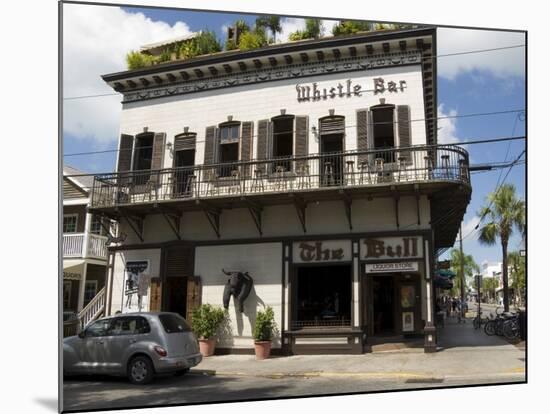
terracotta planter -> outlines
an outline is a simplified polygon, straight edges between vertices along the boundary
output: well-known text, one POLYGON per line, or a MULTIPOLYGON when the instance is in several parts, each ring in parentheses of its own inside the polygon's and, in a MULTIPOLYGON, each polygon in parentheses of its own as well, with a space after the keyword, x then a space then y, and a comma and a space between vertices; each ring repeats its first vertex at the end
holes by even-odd
POLYGON ((199 339, 199 345, 200 353, 205 357, 207 357, 213 355, 215 350, 216 340, 215 338, 211 338, 207 339, 199 339))
POLYGON ((259 342, 255 342, 255 352, 256 358, 257 360, 261 360, 269 358, 271 350, 271 341, 257 341, 259 342))

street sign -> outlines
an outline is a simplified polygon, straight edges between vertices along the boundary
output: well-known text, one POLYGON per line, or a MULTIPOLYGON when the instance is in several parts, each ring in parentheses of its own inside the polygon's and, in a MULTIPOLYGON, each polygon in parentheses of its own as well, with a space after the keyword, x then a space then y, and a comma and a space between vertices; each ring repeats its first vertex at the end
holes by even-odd
POLYGON ((451 265, 451 264, 450 260, 447 260, 443 261, 438 261, 438 268, 441 269, 450 269, 451 265))
POLYGON ((475 276, 475 281, 476 287, 481 288, 482 286, 482 280, 483 276, 480 274, 476 275, 475 276))

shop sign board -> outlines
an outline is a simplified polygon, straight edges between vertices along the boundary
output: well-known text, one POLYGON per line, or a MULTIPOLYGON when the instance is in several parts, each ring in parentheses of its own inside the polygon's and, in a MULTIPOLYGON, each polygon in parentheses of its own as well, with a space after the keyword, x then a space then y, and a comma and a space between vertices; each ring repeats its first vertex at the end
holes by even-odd
POLYGON ((403 332, 410 332, 414 331, 414 312, 402 312, 402 328, 403 332))
POLYGON ((150 272, 150 260, 137 260, 135 261, 127 261, 125 267, 125 273, 124 294, 126 298, 124 306, 124 310, 128 312, 138 310, 136 311, 141 311, 142 305, 142 297, 147 295, 151 277, 150 272), (136 294, 137 296, 137 304, 133 299, 136 294))
POLYGON ((406 272, 417 272, 419 268, 418 262, 414 261, 400 261, 402 262, 379 263, 371 263, 365 264, 365 273, 383 273, 406 272))
POLYGON ((361 258, 366 261, 376 261, 388 259, 405 259, 422 258, 424 254, 423 251, 423 240, 421 236, 410 236, 406 237, 391 237, 369 238, 362 239, 360 244, 361 254, 361 258))
POLYGON ((321 241, 304 241, 293 243, 293 263, 312 263, 335 262, 342 262, 351 261, 351 240, 326 240, 321 241))

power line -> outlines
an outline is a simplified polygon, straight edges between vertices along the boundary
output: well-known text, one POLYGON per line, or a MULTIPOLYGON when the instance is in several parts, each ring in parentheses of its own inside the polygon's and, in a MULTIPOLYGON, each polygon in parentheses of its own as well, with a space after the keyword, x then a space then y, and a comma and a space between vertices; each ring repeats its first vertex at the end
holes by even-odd
MULTIPOLYGON (((520 48, 524 48, 526 45, 510 45, 512 46, 507 46, 495 48, 482 49, 467 51, 444 54, 426 57, 425 56, 421 57, 421 60, 432 60, 444 57, 458 56, 461 55, 473 54, 489 52, 498 51, 509 49, 520 48)), ((121 95, 118 93, 110 93, 108 94, 101 94, 78 96, 68 97, 64 97, 63 100, 69 100, 84 99, 100 97, 109 96, 114 96, 121 95)), ((375 90, 364 90, 364 92, 371 92, 375 90)))

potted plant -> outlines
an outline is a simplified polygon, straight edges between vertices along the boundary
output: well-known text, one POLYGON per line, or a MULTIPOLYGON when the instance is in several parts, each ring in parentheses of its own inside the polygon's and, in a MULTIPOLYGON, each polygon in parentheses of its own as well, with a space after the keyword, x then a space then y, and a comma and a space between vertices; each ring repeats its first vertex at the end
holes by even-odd
POLYGON ((198 339, 201 354, 206 357, 214 354, 216 341, 215 334, 225 318, 225 313, 221 308, 213 306, 209 304, 203 304, 195 309, 192 313, 192 328, 198 339))
POLYGON ((256 318, 254 329, 255 350, 256 360, 262 360, 267 358, 270 356, 271 348, 271 342, 275 329, 274 311, 269 305, 264 311, 258 311, 256 318))

